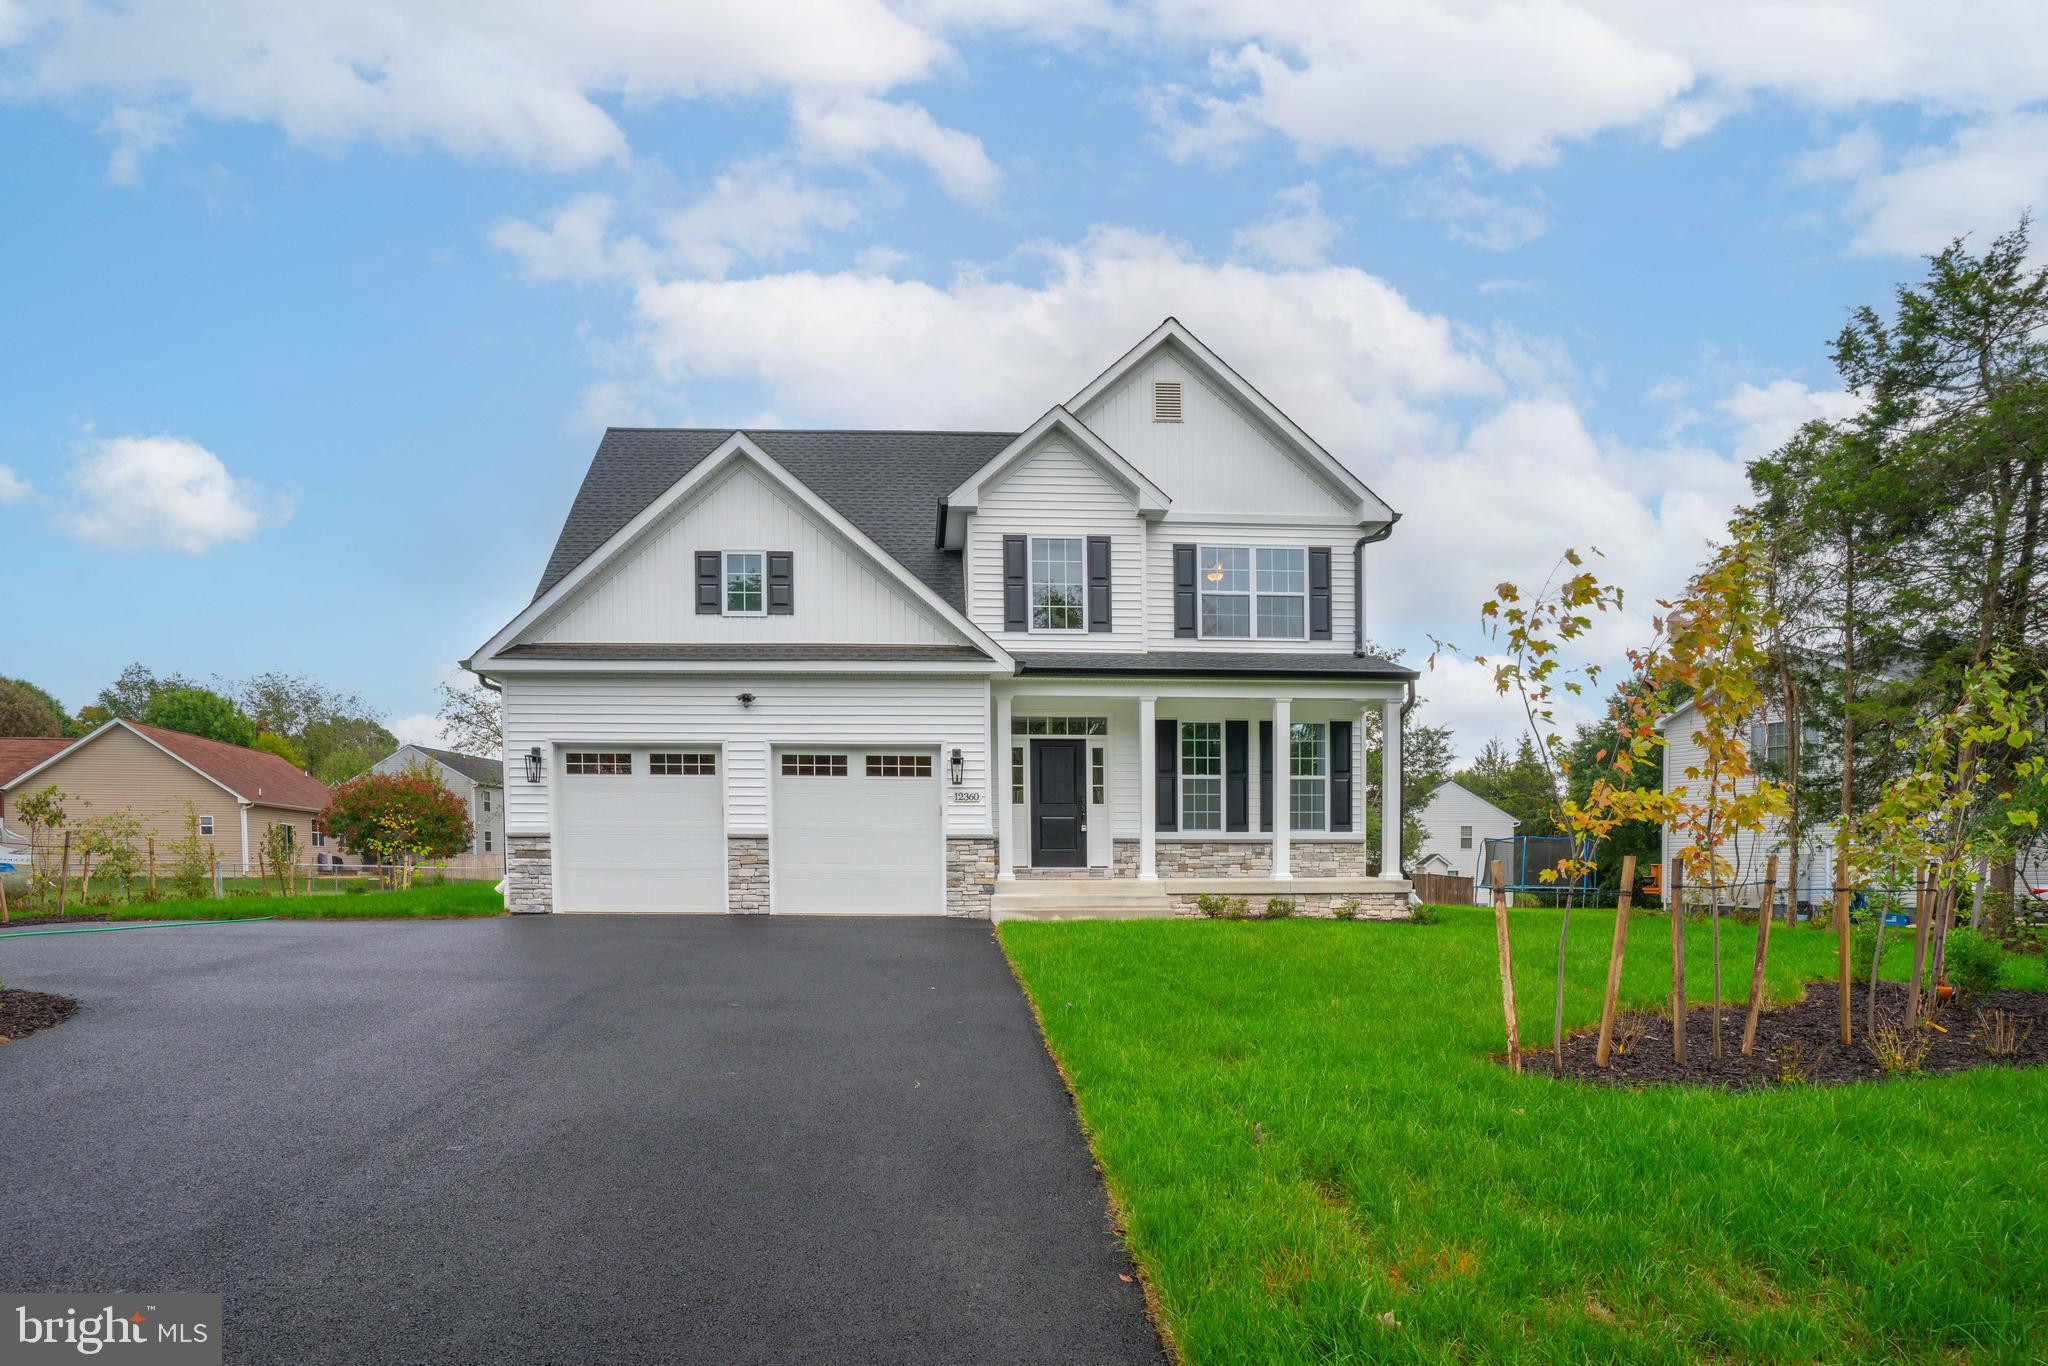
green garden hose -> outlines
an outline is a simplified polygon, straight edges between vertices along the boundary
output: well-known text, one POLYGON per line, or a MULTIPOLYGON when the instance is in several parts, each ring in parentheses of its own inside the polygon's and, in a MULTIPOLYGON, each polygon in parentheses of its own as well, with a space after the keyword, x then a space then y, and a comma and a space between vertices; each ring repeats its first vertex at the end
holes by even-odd
POLYGON ((247 923, 274 920, 274 915, 223 920, 203 919, 170 921, 148 924, 107 924, 84 926, 62 929, 42 929, 8 932, 0 932, 0 938, 25 937, 40 935, 86 933, 201 925, 247 923))

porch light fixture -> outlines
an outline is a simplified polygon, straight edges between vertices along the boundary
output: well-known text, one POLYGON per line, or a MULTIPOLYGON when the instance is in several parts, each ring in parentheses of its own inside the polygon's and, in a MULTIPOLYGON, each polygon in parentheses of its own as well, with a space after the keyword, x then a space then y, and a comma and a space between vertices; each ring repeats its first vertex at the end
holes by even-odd
POLYGON ((956 787, 964 784, 964 761, 962 752, 960 748, 954 747, 951 752, 949 763, 949 773, 951 784, 956 787))
POLYGON ((543 773, 543 757, 541 748, 535 745, 525 754, 524 763, 526 779, 529 784, 541 784, 543 773))

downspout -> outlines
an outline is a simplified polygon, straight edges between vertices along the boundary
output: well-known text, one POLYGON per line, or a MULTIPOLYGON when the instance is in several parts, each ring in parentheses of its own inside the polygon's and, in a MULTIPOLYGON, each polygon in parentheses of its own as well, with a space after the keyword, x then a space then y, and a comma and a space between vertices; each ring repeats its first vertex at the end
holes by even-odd
POLYGON ((242 876, 246 877, 251 864, 249 836, 249 815, 250 803, 245 800, 238 800, 242 855, 242 876))
POLYGON ((1386 541, 1401 516, 1396 513, 1378 531, 1361 537, 1356 542, 1353 549, 1355 567, 1354 586, 1355 605, 1354 618, 1354 657, 1364 658, 1365 631, 1365 583, 1363 550, 1366 545, 1386 541))

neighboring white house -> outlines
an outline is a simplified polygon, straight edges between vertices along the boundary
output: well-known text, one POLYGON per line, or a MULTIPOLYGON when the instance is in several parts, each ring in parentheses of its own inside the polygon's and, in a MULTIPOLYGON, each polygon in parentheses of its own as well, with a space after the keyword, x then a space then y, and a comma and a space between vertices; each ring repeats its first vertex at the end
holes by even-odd
MULTIPOLYGON (((1793 872, 1787 849, 1789 827, 1781 818, 1767 818, 1762 835, 1738 837, 1720 852, 1731 868, 1731 881, 1737 886, 1733 900, 1755 906, 1770 856, 1780 857, 1780 887, 1793 872)), ((1702 721, 1694 703, 1688 700, 1658 722, 1666 740, 1662 753, 1664 789, 1704 781, 1687 779, 1687 769, 1704 767, 1705 755, 1699 739, 1702 721)), ((1797 897, 1800 902, 1826 901, 1833 895, 1836 825, 1829 821, 1802 830, 1796 878, 1797 897)), ((1786 723, 1767 714, 1747 727, 1752 764, 1766 761, 1783 765, 1787 751, 1786 723)), ((1686 845, 1685 837, 1668 823, 1662 830, 1661 855, 1666 869, 1686 845)), ((1742 794, 1754 789, 1755 777, 1747 776, 1735 783, 1734 791, 1742 794)), ((1805 743, 1817 742, 1810 731, 1805 743)))
POLYGON ((1315 911, 1356 895, 1368 913, 1404 914, 1409 888, 1398 867, 1399 713, 1416 673, 1363 652, 1363 557, 1397 518, 1351 471, 1171 318, 1104 372, 1021 432, 610 429, 603 438, 528 606, 465 663, 504 694, 509 904, 514 911, 729 911, 1008 914, 1057 895, 1186 910, 1209 887, 1294 896, 1315 911), (1386 736, 1386 849, 1365 848, 1367 719, 1386 736), (1088 892, 1051 878, 1099 878, 1088 892))
POLYGON ((1424 835, 1417 853, 1417 865, 1435 864, 1448 874, 1473 878, 1475 904, 1490 904, 1490 894, 1480 891, 1479 862, 1488 839, 1513 837, 1518 823, 1517 819, 1460 784, 1446 780, 1431 793, 1419 815, 1424 835))
POLYGON ((446 787, 467 803, 474 835, 467 860, 481 866, 494 865, 502 867, 505 851, 505 804, 503 798, 503 761, 407 743, 373 766, 376 771, 395 775, 422 764, 446 787))

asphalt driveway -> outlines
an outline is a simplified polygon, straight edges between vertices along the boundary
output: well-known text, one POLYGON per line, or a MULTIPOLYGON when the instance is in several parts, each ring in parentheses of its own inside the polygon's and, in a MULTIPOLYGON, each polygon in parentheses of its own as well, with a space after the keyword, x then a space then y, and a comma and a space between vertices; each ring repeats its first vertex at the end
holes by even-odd
POLYGON ((0 939, 0 980, 79 997, 83 1010, 60 1028, 0 1048, 0 1289, 223 1292, 227 1359, 374 1362, 836 1361, 1127 1362, 1161 1358, 1070 1105, 987 925, 967 922, 720 918, 567 918, 380 924, 277 922, 0 939))

